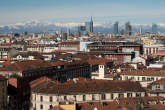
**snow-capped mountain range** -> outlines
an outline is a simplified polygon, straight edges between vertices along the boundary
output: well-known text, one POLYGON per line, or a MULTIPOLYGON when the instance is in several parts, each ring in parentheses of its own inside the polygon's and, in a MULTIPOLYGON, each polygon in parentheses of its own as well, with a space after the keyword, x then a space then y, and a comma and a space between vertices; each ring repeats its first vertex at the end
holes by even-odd
MULTIPOLYGON (((73 22, 67 23, 57 23, 47 22, 43 22, 36 20, 31 20, 33 21, 28 21, 28 22, 12 24, 3 26, 0 26, 0 33, 12 33, 10 32, 17 33, 30 32, 34 33, 45 32, 55 32, 61 29, 62 31, 66 31, 67 27, 68 29, 69 27, 72 32, 76 31, 78 26, 80 25, 84 25, 84 23, 77 23, 73 22)), ((113 24, 115 23, 94 23, 94 31, 97 32, 102 32, 104 33, 113 32, 113 24)), ((143 32, 149 31, 147 32, 151 32, 152 28, 152 24, 131 24, 134 32, 138 32, 141 26, 143 30, 143 32)), ((165 32, 165 24, 157 24, 158 30, 160 32, 165 32)), ((124 23, 120 23, 119 26, 119 30, 126 28, 124 23)))

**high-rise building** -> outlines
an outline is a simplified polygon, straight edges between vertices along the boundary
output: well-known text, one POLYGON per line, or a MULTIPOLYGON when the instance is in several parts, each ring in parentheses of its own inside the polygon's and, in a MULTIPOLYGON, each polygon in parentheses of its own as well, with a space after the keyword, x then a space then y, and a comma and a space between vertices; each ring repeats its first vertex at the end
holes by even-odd
POLYGON ((139 33, 141 36, 142 32, 142 26, 140 26, 139 33))
POLYGON ((91 21, 89 22, 85 22, 86 31, 89 32, 93 32, 93 21, 91 16, 91 21))
POLYGON ((67 28, 67 36, 70 36, 70 28, 67 28))
POLYGON ((157 33, 157 25, 153 23, 152 26, 152 31, 153 33, 157 33))
POLYGON ((119 34, 118 24, 120 23, 116 22, 115 21, 114 28, 114 33, 115 35, 119 34))
POLYGON ((90 28, 90 32, 93 32, 93 20, 91 16, 91 19, 90 24, 91 24, 90 28))
POLYGON ((132 33, 132 25, 131 27, 130 22, 127 22, 125 25, 125 34, 127 35, 131 35, 132 33))
POLYGON ((62 35, 62 41, 66 41, 68 38, 69 37, 65 31, 62 35))
POLYGON ((79 26, 78 29, 80 33, 80 36, 87 34, 86 27, 87 26, 79 26))

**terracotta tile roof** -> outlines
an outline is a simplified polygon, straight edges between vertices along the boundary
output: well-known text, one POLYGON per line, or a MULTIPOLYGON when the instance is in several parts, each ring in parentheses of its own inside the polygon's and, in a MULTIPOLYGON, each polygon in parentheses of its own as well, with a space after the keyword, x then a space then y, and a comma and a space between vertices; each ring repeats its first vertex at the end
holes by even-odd
POLYGON ((50 62, 50 65, 53 66, 61 66, 66 64, 68 62, 62 61, 58 61, 54 62, 50 62))
POLYGON ((10 43, 2 43, 4 44, 0 44, 0 46, 12 46, 12 44, 10 43))
POLYGON ((55 58, 59 59, 70 58, 74 59, 77 58, 85 60, 97 58, 95 55, 93 55, 86 53, 79 53, 75 54, 67 53, 66 54, 62 54, 55 57, 55 58))
POLYGON ((34 56, 36 59, 43 59, 44 58, 40 53, 36 52, 18 52, 20 53, 16 54, 13 56, 11 57, 18 57, 16 56, 20 55, 24 57, 34 56))
POLYGON ((152 69, 146 69, 142 70, 136 70, 124 71, 119 74, 124 75, 129 75, 138 76, 136 75, 143 76, 165 76, 165 72, 161 71, 156 71, 152 69))
POLYGON ((49 53, 59 53, 72 52, 76 52, 73 50, 63 50, 59 49, 51 52, 49 53))
POLYGON ((91 65, 105 65, 109 62, 113 62, 111 60, 107 60, 102 58, 92 58, 94 59, 90 59, 86 61, 91 65))
POLYGON ((165 105, 160 104, 157 104, 152 106, 147 110, 165 110, 165 105))
POLYGON ((13 87, 17 88, 17 78, 9 78, 8 80, 8 84, 12 85, 13 87))
POLYGON ((43 67, 47 67, 51 66, 49 63, 41 60, 28 60, 30 61, 25 61, 13 63, 8 65, 4 67, 2 67, 1 66, 0 71, 22 71, 26 70, 39 68, 43 67))
POLYGON ((153 82, 152 84, 156 84, 165 85, 165 78, 158 80, 153 82))
POLYGON ((143 104, 146 105, 148 105, 149 100, 150 101, 154 101, 158 103, 160 103, 160 101, 165 101, 165 98, 163 97, 157 96, 153 96, 147 97, 148 96, 141 98, 143 100, 143 104))
POLYGON ((39 79, 42 81, 35 80, 30 83, 32 84, 31 86, 32 92, 42 93, 51 94, 69 94, 86 93, 90 93, 107 92, 116 92, 133 91, 145 92, 145 89, 141 87, 141 86, 138 82, 124 81, 116 81, 104 80, 100 80, 88 79, 80 78, 76 80, 70 80, 64 83, 60 83, 55 81, 49 80, 51 79, 47 80, 39 79), (40 82, 42 83, 39 83, 40 82))
MULTIPOLYGON (((114 101, 110 101, 109 103, 109 101, 95 102, 91 102, 77 103, 76 106, 76 110, 96 110, 94 109, 101 110, 156 110, 153 108, 157 108, 163 110, 164 110, 164 105, 161 105, 160 103, 161 99, 165 100, 165 98, 157 96, 158 97, 146 97, 148 96, 144 97, 130 98, 125 98, 115 99, 114 101), (153 106, 152 104, 148 103, 148 101, 155 101, 159 103, 153 106), (141 106, 143 103, 144 107, 140 108, 140 104, 141 106)), ((56 108, 58 108, 58 106, 53 107, 56 108)), ((50 109, 53 110, 55 109, 50 109)))
POLYGON ((113 74, 107 74, 106 73, 105 78, 114 78, 116 76, 113 74))
POLYGON ((48 110, 64 110, 66 109, 62 109, 60 106, 56 106, 50 109, 48 110))

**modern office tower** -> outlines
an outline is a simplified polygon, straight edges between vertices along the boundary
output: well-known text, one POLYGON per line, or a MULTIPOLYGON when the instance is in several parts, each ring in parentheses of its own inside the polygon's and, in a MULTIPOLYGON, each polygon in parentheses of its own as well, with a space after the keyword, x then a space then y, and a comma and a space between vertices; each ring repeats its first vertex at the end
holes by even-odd
POLYGON ((142 26, 140 26, 139 33, 141 36, 142 32, 142 26))
POLYGON ((70 36, 70 28, 67 28, 67 36, 70 36))
POLYGON ((62 35, 62 41, 66 41, 68 38, 69 37, 65 31, 62 35))
POLYGON ((125 34, 127 35, 131 35, 132 33, 132 25, 131 27, 130 22, 127 22, 125 25, 125 34))
POLYGON ((114 33, 115 35, 119 34, 118 25, 120 23, 116 22, 115 21, 114 28, 114 33))
POLYGON ((78 29, 80 33, 80 36, 87 34, 86 27, 87 26, 79 26, 78 29))
POLYGON ((90 31, 93 32, 93 20, 91 16, 91 21, 90 22, 91 26, 90 27, 90 31))
POLYGON ((121 29, 120 32, 121 35, 124 35, 125 30, 123 29, 121 29))
POLYGON ((157 25, 153 23, 152 26, 152 31, 153 33, 157 33, 157 25))
POLYGON ((93 21, 91 16, 91 21, 89 22, 85 22, 86 31, 89 32, 93 32, 93 21))

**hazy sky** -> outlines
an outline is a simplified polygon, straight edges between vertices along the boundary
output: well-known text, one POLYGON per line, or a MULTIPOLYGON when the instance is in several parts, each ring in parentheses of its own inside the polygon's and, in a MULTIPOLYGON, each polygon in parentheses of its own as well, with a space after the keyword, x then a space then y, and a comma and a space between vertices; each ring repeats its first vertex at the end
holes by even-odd
POLYGON ((134 23, 147 23, 145 24, 152 23, 165 23, 165 0, 0 0, 0 25, 10 24, 20 22, 24 22, 30 20, 35 19, 43 21, 64 22, 84 22, 84 20, 88 20, 93 15, 95 23, 96 22, 104 22, 113 21, 113 22, 117 20, 121 22, 125 22, 129 20, 130 21, 134 23))

